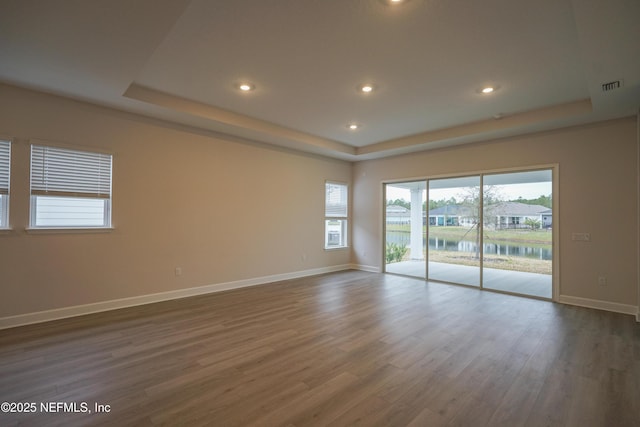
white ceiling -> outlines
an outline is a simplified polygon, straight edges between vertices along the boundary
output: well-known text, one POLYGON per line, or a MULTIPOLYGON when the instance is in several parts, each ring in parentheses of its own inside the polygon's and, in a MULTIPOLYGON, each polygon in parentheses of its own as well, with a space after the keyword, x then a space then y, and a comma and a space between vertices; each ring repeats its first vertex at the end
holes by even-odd
POLYGON ((0 0, 0 81, 109 106, 245 140, 262 142, 349 160, 361 160, 632 115, 640 105, 640 0, 410 0, 392 6, 383 0, 85 0, 0 0), (623 78, 622 88, 603 94, 601 84, 623 78), (241 93, 235 86, 245 80, 255 85, 253 92, 241 93), (371 82, 376 88, 371 94, 358 93, 356 86, 371 82), (488 84, 499 88, 486 96, 477 91, 488 84), (351 121, 362 125, 356 132, 346 128, 351 121))

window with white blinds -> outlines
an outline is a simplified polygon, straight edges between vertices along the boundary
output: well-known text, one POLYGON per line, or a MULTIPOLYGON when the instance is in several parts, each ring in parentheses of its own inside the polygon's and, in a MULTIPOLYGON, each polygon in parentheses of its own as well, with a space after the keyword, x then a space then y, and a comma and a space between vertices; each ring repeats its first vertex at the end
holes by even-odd
POLYGON ((110 227, 110 222, 112 156, 109 154, 81 151, 48 146, 32 145, 31 150, 31 227, 54 227, 71 228, 110 227))
POLYGON ((0 228, 7 228, 9 225, 8 216, 9 194, 10 174, 11 152, 11 143, 8 141, 0 140, 0 228))
POLYGON ((340 248, 347 247, 348 202, 348 187, 346 184, 331 182, 326 182, 325 187, 325 249, 340 248))

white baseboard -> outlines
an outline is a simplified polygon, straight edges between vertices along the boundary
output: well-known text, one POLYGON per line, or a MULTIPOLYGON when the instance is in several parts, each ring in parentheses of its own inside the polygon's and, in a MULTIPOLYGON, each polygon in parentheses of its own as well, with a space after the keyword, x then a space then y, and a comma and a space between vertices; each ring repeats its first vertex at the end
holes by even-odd
POLYGON ((171 300, 212 293, 270 283, 333 272, 353 269, 353 265, 345 264, 274 275, 215 284, 145 295, 61 308, 0 318, 0 330, 10 328, 95 313, 171 300))
MULTIPOLYGON (((380 267, 357 264, 345 264, 335 266, 319 268, 242 280, 215 284, 126 298, 68 307, 0 318, 0 330, 21 326, 101 312, 200 295, 253 286, 316 275, 352 269, 376 273, 381 273, 380 267)), ((561 303, 621 313, 635 315, 638 322, 640 322, 640 308, 636 306, 564 295, 560 295, 557 301, 561 303)))
POLYGON ((358 264, 351 264, 351 269, 375 273, 381 273, 382 269, 378 267, 358 264))
POLYGON ((590 299, 564 295, 559 295, 558 302, 566 304, 615 312, 625 314, 636 315, 636 319, 640 322, 640 314, 639 309, 637 306, 590 299))

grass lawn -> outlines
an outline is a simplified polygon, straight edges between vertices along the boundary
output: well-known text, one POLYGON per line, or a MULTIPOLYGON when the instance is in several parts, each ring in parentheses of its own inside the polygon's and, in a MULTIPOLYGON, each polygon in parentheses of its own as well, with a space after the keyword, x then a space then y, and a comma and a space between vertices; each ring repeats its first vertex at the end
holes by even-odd
MULTIPOLYGON (((510 244, 514 246, 524 246, 551 249, 552 241, 552 230, 531 230, 523 229, 511 230, 485 230, 484 243, 503 244, 510 244)), ((484 254, 484 267, 491 268, 546 274, 552 274, 552 261, 523 257, 502 255, 484 254)), ((460 226, 429 227, 429 238, 435 238, 456 241, 464 240, 469 241, 476 241, 476 230, 460 226)), ((429 257, 430 261, 473 266, 479 266, 479 260, 475 258, 474 253, 440 250, 430 251, 429 257)), ((393 232, 410 233, 410 225, 387 225, 386 232, 393 232)), ((423 233, 426 233, 426 227, 423 226, 423 233)))
MULTIPOLYGON (((513 257, 502 255, 493 255, 485 254, 484 257, 483 267, 490 268, 544 274, 552 274, 552 261, 527 258, 523 257, 513 257)), ((462 252, 446 251, 431 251, 429 255, 430 261, 447 263, 451 264, 473 266, 479 266, 479 260, 475 258, 474 254, 462 252)))

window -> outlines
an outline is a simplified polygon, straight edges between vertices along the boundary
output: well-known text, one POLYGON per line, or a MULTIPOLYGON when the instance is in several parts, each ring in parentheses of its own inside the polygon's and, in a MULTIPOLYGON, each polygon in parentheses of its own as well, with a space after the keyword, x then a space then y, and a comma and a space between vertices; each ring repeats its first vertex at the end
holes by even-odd
POLYGON ((107 228, 111 226, 111 180, 112 156, 108 154, 80 151, 45 146, 31 145, 31 228, 107 228))
POLYGON ((347 233, 348 211, 348 188, 346 184, 327 182, 325 185, 325 249, 340 248, 347 247, 347 233))
POLYGON ((10 171, 10 166, 11 146, 9 141, 0 140, 0 229, 4 228, 8 228, 9 224, 8 217, 9 193, 10 171))

